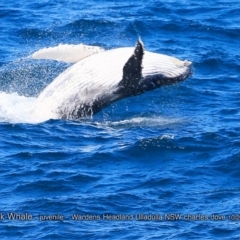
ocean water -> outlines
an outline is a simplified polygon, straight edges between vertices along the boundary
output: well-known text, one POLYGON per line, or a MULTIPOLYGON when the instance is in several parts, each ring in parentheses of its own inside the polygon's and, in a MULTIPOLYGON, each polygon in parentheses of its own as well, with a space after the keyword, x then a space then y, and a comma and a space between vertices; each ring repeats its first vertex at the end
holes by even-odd
POLYGON ((0 187, 0 227, 1 239, 159 239, 240 239, 240 109, 239 105, 240 101, 240 2, 232 0, 213 0, 202 2, 179 0, 159 1, 155 0, 143 1, 111 1, 103 0, 79 1, 71 0, 67 1, 47 0, 25 1, 1 0, 0 5, 0 187), (92 117, 83 121, 51 120, 39 122, 29 119, 29 111, 39 93, 60 73, 70 65, 54 61, 28 59, 29 55, 42 48, 56 46, 60 44, 85 44, 98 46, 108 49, 127 46, 134 46, 139 36, 143 41, 147 50, 174 56, 181 59, 187 59, 193 62, 193 76, 179 84, 158 89, 135 97, 124 99, 111 105, 92 117))

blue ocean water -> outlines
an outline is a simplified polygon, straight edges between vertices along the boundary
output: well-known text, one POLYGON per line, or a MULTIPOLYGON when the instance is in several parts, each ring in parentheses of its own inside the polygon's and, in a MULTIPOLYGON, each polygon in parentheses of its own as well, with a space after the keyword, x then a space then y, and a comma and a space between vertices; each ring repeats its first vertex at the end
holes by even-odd
POLYGON ((0 4, 0 195, 0 227, 1 239, 183 239, 240 239, 240 205, 239 201, 240 187, 239 179, 240 173, 240 87, 239 83, 240 61, 240 2, 232 0, 213 0, 202 2, 180 0, 156 1, 123 1, 93 0, 85 2, 72 0, 68 1, 45 0, 29 1, 2 0, 0 4), (84 44, 100 46, 108 49, 126 46, 134 46, 139 36, 143 41, 147 50, 174 56, 181 59, 187 59, 193 61, 193 76, 180 84, 158 89, 136 97, 124 99, 111 105, 91 118, 80 122, 74 121, 52 120, 39 123, 29 123, 27 113, 35 98, 53 79, 70 65, 54 61, 32 60, 25 58, 39 49, 60 44, 84 44))

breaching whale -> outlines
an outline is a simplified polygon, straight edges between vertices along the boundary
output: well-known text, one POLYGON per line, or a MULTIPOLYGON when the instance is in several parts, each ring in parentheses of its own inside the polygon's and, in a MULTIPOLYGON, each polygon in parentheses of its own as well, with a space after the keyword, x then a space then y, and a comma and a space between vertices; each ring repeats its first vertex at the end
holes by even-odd
POLYGON ((170 56, 151 52, 145 51, 142 41, 139 39, 135 47, 128 47, 120 48, 104 51, 101 50, 93 52, 98 54, 89 54, 85 58, 78 61, 63 72, 44 89, 37 98, 36 103, 34 107, 33 114, 41 118, 48 119, 68 119, 75 120, 83 118, 87 116, 91 116, 112 103, 121 99, 141 94, 147 91, 153 90, 160 87, 176 83, 182 81, 191 75, 191 62, 186 60, 182 61, 170 56))

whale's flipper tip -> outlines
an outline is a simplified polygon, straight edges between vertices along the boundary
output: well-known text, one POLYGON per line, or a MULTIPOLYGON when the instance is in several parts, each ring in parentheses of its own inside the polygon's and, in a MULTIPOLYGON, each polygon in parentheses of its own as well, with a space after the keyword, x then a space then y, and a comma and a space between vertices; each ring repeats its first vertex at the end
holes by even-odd
POLYGON ((142 60, 144 52, 144 45, 141 39, 139 38, 136 45, 134 52, 135 57, 139 60, 137 61, 141 61, 142 63, 142 60))

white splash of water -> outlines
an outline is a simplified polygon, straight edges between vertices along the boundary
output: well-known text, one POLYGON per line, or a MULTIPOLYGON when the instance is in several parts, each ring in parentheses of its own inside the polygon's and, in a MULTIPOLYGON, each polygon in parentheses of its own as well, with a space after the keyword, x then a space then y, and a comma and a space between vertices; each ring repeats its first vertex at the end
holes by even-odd
POLYGON ((177 118, 170 118, 158 116, 153 116, 151 117, 136 117, 128 119, 112 122, 107 122, 108 125, 114 127, 143 127, 152 126, 150 127, 159 126, 163 126, 171 124, 176 124, 181 122, 184 120, 177 118))
POLYGON ((34 119, 31 114, 36 98, 32 97, 28 97, 20 96, 16 93, 13 93, 9 94, 4 92, 0 92, 0 120, 1 122, 22 123, 34 123, 38 122, 37 119, 34 119))
MULTIPOLYGON (((37 123, 45 121, 49 119, 44 113, 39 115, 34 114, 34 109, 36 98, 30 97, 21 96, 16 93, 10 93, 0 92, 0 122, 21 123, 37 123)), ((171 118, 156 116, 151 117, 136 117, 128 119, 117 121, 108 121, 104 123, 110 127, 124 128, 133 127, 144 127, 165 126, 171 124, 175 124, 180 123, 184 120, 176 118, 171 118)), ((167 135, 163 137, 168 137, 167 135)))

